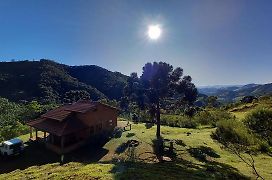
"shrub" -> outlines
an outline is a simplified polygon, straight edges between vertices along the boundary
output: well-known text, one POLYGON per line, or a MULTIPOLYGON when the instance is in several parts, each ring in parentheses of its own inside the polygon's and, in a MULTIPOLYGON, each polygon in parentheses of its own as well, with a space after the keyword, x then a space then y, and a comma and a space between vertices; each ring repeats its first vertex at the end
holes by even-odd
POLYGON ((245 122, 249 128, 261 138, 266 140, 271 146, 272 144, 272 110, 270 110, 265 108, 261 108, 253 111, 245 117, 245 122))
POLYGON ((231 119, 227 120, 225 119, 223 120, 222 120, 217 123, 217 127, 216 131, 212 134, 212 137, 217 140, 221 143, 225 145, 228 144, 234 144, 246 146, 251 146, 256 144, 256 139, 253 134, 249 132, 248 128, 243 124, 243 122, 235 120, 236 119, 231 119))
POLYGON ((201 124, 204 125, 212 125, 214 127, 216 126, 217 122, 223 119, 229 119, 233 118, 231 114, 228 112, 223 110, 217 109, 213 110, 209 110, 211 111, 204 110, 206 111, 200 111, 195 117, 196 121, 201 124))
POLYGON ((115 127, 112 133, 113 137, 116 138, 120 138, 122 136, 123 130, 123 129, 119 127, 115 127))
POLYGON ((0 129, 0 141, 7 140, 18 136, 22 134, 25 134, 29 132, 29 128, 27 126, 23 125, 19 122, 16 122, 11 125, 5 126, 0 129))
POLYGON ((176 127, 191 128, 196 128, 198 124, 197 123, 194 119, 187 116, 177 115, 168 115, 162 114, 161 117, 161 124, 163 125, 167 125, 172 127, 176 127))
POLYGON ((232 120, 225 120, 219 121, 217 126, 218 126, 216 130, 212 135, 212 137, 216 139, 224 145, 224 147, 231 151, 233 153, 248 166, 251 168, 253 173, 256 177, 256 179, 264 179, 259 173, 256 169, 255 161, 252 155, 252 152, 259 150, 263 151, 267 151, 268 149, 260 144, 260 140, 259 142, 255 137, 249 130, 244 123, 240 121, 236 121, 235 119, 230 119, 232 120), (249 154, 248 158, 240 153, 244 153, 249 154))
POLYGON ((135 136, 135 133, 129 133, 125 136, 129 138, 135 136))

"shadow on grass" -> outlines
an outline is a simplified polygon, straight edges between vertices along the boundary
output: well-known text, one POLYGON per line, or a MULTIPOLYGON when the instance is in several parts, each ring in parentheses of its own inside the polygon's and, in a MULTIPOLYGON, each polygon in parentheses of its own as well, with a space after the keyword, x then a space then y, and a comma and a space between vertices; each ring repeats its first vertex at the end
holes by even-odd
MULTIPOLYGON (((156 161, 152 162, 148 162, 143 159, 135 162, 122 162, 122 160, 118 162, 107 162, 110 163, 114 163, 115 165, 110 172, 114 174, 114 179, 148 179, 146 180, 153 179, 210 179, 250 179, 239 172, 238 169, 226 164, 214 161, 210 161, 209 157, 210 158, 220 158, 220 155, 216 151, 209 147, 201 146, 197 148, 191 148, 188 150, 192 156, 202 161, 204 163, 198 163, 192 162, 182 159, 183 158, 172 153, 172 161, 168 162, 158 162, 156 161), (200 157, 197 155, 200 154, 200 157)), ((155 147, 158 140, 153 142, 153 151, 155 152, 160 147, 155 147)), ((181 141, 177 143, 182 146, 187 146, 181 141)), ((167 152, 162 152, 166 155, 167 155, 167 152)), ((152 155, 155 156, 155 154, 152 155)))
MULTIPOLYGON (((172 160, 172 162, 159 162, 147 163, 143 161, 129 162, 124 162, 114 163, 115 165, 110 172, 114 174, 114 179, 142 179, 140 180, 148 179, 146 180, 153 179, 206 179, 251 179, 242 174, 235 168, 231 166, 226 164, 213 161, 207 161, 205 158, 204 164, 196 163, 188 161, 176 156, 172 160)), ((205 157, 208 156, 215 158, 221 157, 210 147, 201 146, 198 148, 191 148, 188 152, 202 152, 199 154, 205 154, 205 157)))
POLYGON ((205 162, 210 161, 209 158, 220 158, 220 156, 216 151, 209 147, 205 146, 201 146, 196 148, 191 148, 187 150, 190 154, 193 157, 200 161, 205 162))
POLYGON ((248 179, 250 178, 241 174, 237 169, 225 164, 216 162, 208 163, 204 165, 197 164, 184 160, 180 159, 173 162, 151 163, 136 162, 130 163, 117 163, 111 171, 114 175, 114 179, 142 179, 140 180, 148 179, 146 180, 153 179, 201 179, 248 179))
MULTIPOLYGON (((52 163, 59 163, 61 159, 60 155, 57 154, 47 149, 44 144, 42 144, 35 142, 26 142, 25 145, 25 149, 23 154, 17 156, 9 157, 6 159, 0 156, 0 173, 7 173, 13 171, 17 169, 21 169, 22 170, 32 166, 38 166, 47 164, 52 163)), ((108 153, 108 150, 102 147, 108 142, 108 139, 105 139, 93 142, 92 142, 70 153, 64 155, 64 163, 72 162, 88 163, 97 162, 104 156, 108 153)))
POLYGON ((186 147, 186 145, 182 140, 178 139, 176 140, 175 141, 176 144, 181 146, 186 147))

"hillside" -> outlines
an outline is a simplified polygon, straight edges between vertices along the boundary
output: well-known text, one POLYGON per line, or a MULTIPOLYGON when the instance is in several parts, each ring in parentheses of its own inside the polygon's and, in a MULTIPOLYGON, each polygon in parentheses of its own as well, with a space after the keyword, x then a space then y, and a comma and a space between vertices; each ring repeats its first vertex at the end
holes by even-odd
POLYGON ((123 89, 126 84, 127 80, 127 76, 124 75, 118 72, 112 72, 98 66, 92 65, 86 66, 88 65, 84 66, 71 66, 67 68, 67 70, 71 76, 72 76, 78 79, 79 81, 92 86, 96 88, 108 97, 108 98, 113 99, 119 99, 122 97, 122 93, 123 89))
MULTIPOLYGON (((241 179, 254 178, 251 169, 247 166, 233 154, 221 148, 220 144, 212 139, 210 135, 214 130, 214 128, 206 128, 204 127, 196 129, 178 128, 162 126, 162 134, 165 139, 175 139, 174 145, 177 154, 176 159, 172 162, 159 163, 153 160, 155 156, 152 152, 152 141, 155 137, 156 126, 148 127, 143 123, 132 124, 132 130, 123 133, 121 137, 112 139, 98 146, 89 145, 65 156, 67 163, 61 166, 58 164, 60 157, 41 146, 32 144, 28 144, 24 155, 7 162, 0 161, 0 175, 0 179, 8 179, 12 177, 22 179, 66 179, 70 178, 77 179, 168 179, 241 179), (140 144, 135 150, 138 160, 134 163, 129 162, 129 150, 122 148, 124 143, 131 139, 139 140, 140 144), (207 160, 203 160, 203 155, 208 157, 207 160), (190 135, 186 134, 190 131, 190 135)), ((254 157, 259 171, 267 179, 271 179, 271 157, 264 154, 260 154, 254 157)), ((28 139, 27 135, 22 137, 22 139, 28 139)))
POLYGON ((269 84, 249 84, 242 86, 229 86, 223 87, 222 86, 216 87, 218 86, 212 87, 214 86, 208 87, 200 87, 198 88, 199 92, 210 96, 217 96, 220 101, 224 101, 228 102, 237 100, 242 98, 242 97, 251 95, 254 96, 259 96, 272 93, 272 83, 267 83, 269 84))
POLYGON ((67 92, 74 90, 75 91, 83 91, 88 93, 93 100, 101 98, 119 99, 122 95, 122 90, 125 85, 127 76, 120 74, 122 73, 112 72, 97 66, 69 66, 61 64, 48 60, 41 60, 39 61, 30 61, 8 62, 0 62, 0 96, 15 101, 25 100, 30 101, 30 100, 47 101, 61 101, 67 92))

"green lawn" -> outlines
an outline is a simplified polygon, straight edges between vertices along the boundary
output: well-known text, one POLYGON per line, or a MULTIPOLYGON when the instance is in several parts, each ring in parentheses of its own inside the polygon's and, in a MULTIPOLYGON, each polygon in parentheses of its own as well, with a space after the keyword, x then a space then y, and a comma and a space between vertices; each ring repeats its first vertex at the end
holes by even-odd
MULTIPOLYGON (((214 129, 206 127, 195 129, 177 128, 162 126, 162 135, 165 139, 180 140, 178 144, 174 144, 177 155, 176 160, 172 162, 157 163, 149 160, 154 159, 155 155, 148 152, 152 152, 152 140, 155 139, 155 126, 149 127, 144 124, 133 124, 131 131, 124 132, 120 138, 114 138, 106 142, 102 142, 96 146, 92 145, 87 146, 65 156, 65 160, 67 163, 61 166, 58 162, 60 157, 51 152, 46 150, 42 145, 29 144, 24 155, 13 158, 7 162, 0 161, 0 172, 5 174, 0 174, 0 179, 28 179, 33 178, 46 179, 50 178, 55 179, 65 179, 69 178, 80 179, 174 179, 233 179, 254 178, 250 169, 240 160, 236 156, 221 148, 218 143, 211 139, 210 135, 214 129), (117 151, 121 145, 130 139, 138 140, 140 144, 135 150, 140 159, 133 163, 126 162, 128 151, 117 151), (209 155, 206 162, 198 156, 195 156, 195 152, 205 152, 209 155)), ((257 168, 262 176, 268 179, 272 179, 272 157, 262 154, 255 157, 257 168)))

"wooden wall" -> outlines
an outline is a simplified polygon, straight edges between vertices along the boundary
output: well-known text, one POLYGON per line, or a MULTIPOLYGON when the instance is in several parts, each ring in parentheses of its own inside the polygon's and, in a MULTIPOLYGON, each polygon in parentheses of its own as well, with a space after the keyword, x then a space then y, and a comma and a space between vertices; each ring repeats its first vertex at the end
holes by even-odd
POLYGON ((83 114, 77 114, 77 118, 90 127, 88 131, 85 135, 89 134, 90 136, 93 135, 100 134, 111 131, 117 126, 117 109, 112 108, 108 107, 105 105, 98 103, 97 105, 97 109, 94 111, 89 111, 83 114))

